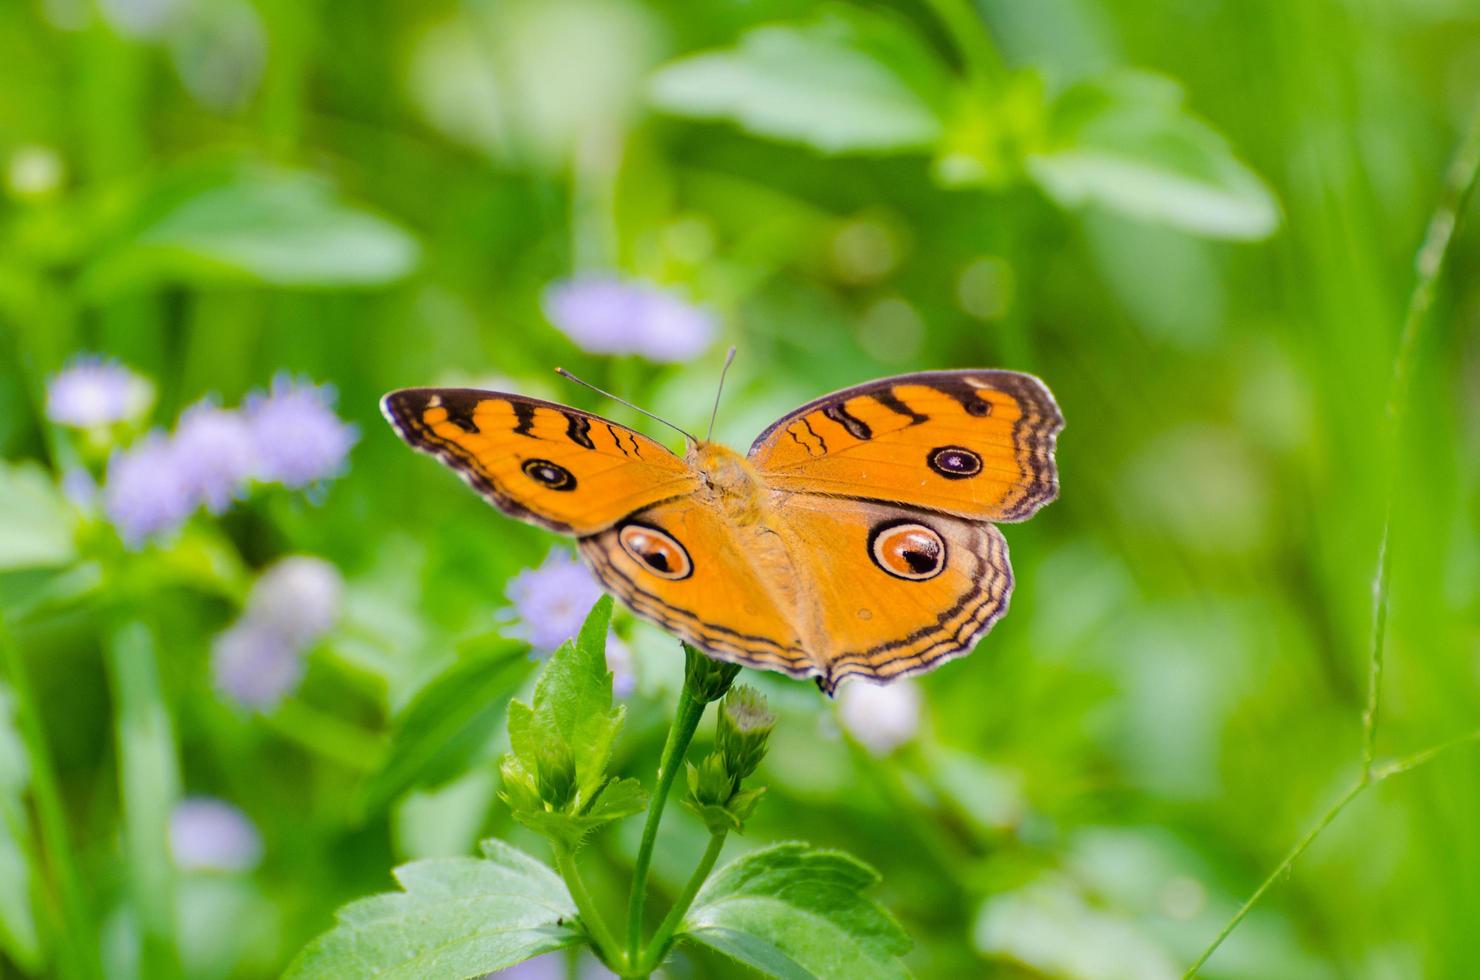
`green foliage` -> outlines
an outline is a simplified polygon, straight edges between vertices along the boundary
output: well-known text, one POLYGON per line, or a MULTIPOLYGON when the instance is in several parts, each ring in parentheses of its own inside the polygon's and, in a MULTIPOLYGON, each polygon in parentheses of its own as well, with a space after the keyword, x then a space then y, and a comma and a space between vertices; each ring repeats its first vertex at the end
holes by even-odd
POLYGON ((799 843, 783 843, 747 854, 724 867, 707 882, 683 923, 681 937, 711 947, 773 977, 796 978, 906 977, 908 973, 899 959, 911 944, 892 916, 861 893, 879 881, 876 871, 845 854, 814 849, 799 843))
POLYGON ((31 895, 38 881, 34 864, 35 842, 25 813, 24 800, 29 781, 28 766, 18 731, 14 727, 12 694, 0 683, 0 950, 24 970, 39 971, 43 954, 31 895))
POLYGON ((1214 238, 1257 239, 1269 235, 1279 224, 1278 206, 1265 184, 1234 156, 1225 138, 1209 125, 1186 111, 1180 86, 1169 78, 1129 71, 1080 84, 1064 93, 1053 105, 1046 145, 1027 159, 1028 171, 1048 195, 1067 208, 1092 202, 1133 217, 1214 238))
POLYGON ((460 775, 488 753, 488 744, 504 716, 508 700, 530 669, 524 645, 510 641, 477 652, 455 662, 418 692, 399 714, 384 758, 361 790, 360 812, 372 813, 411 787, 435 788, 460 775))
POLYGON ((381 285, 404 276, 416 263, 419 249, 414 239, 392 223, 342 202, 327 182, 312 175, 243 165, 187 172, 166 179, 139 203, 128 230, 84 271, 81 289, 95 303, 163 283, 186 282, 208 284, 256 283, 295 288, 322 288, 381 285))
POLYGON ((921 152, 930 148, 943 132, 947 78, 937 62, 910 31, 884 18, 856 13, 846 18, 840 14, 812 23, 766 25, 745 33, 733 49, 691 56, 669 65, 652 76, 651 89, 654 103, 672 113, 701 118, 727 118, 757 136, 802 143, 825 153, 921 152))
POLYGON ((74 540, 75 517, 69 512, 54 483, 35 465, 7 465, 0 462, 0 572, 22 569, 65 566, 75 559, 77 553, 74 540))
POLYGON ((579 847, 589 832, 609 822, 642 810, 647 796, 635 779, 613 779, 606 772, 613 745, 625 717, 625 707, 612 705, 612 676, 606 665, 606 640, 612 613, 612 599, 606 595, 593 607, 576 639, 560 646, 540 675, 531 706, 515 700, 509 707, 508 724, 512 751, 503 762, 504 796, 518 821, 567 848, 579 847))
POLYGON ((541 863, 500 840, 483 841, 483 858, 428 859, 400 866, 393 872, 403 891, 359 900, 339 910, 336 925, 302 951, 285 973, 288 980, 308 980, 370 974, 389 978, 471 977, 508 967, 534 956, 578 943, 582 936, 571 924, 577 913, 561 880, 541 863))

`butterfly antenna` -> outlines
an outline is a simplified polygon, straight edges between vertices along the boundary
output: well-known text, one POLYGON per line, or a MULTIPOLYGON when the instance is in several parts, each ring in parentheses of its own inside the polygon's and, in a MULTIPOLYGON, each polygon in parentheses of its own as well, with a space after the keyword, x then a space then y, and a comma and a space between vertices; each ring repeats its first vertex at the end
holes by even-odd
POLYGON ((589 389, 611 400, 616 402, 677 431, 696 444, 701 441, 687 431, 663 418, 632 403, 583 380, 575 376, 563 368, 557 366, 556 373, 565 378, 589 389))
POLYGON ((736 355, 736 347, 732 345, 728 350, 721 373, 717 389, 710 421, 705 441, 708 442, 712 436, 724 383, 728 371, 736 355))

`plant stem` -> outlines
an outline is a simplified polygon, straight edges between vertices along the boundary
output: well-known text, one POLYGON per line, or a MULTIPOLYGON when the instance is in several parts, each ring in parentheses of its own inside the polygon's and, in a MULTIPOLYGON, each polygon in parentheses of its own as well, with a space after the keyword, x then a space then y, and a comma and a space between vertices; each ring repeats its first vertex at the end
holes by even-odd
POLYGON ((570 850, 562 845, 554 845, 556 868, 564 880, 580 915, 582 922, 596 947, 601 959, 609 968, 620 973, 626 969, 628 961, 614 935, 600 914, 585 886, 570 850))
POLYGON ((1183 975, 1185 980, 1192 978, 1227 937, 1231 934, 1274 883, 1289 872, 1295 862, 1346 806, 1368 789, 1393 776, 1413 771, 1453 748, 1480 741, 1480 729, 1436 744, 1407 756, 1364 770, 1353 784, 1315 823, 1251 895, 1198 958, 1183 975))
POLYGON ((64 919, 61 935, 54 937, 60 975, 80 979, 101 976, 101 968, 96 943, 96 933, 69 835, 65 810, 42 726, 38 702, 32 689, 24 660, 4 621, 0 617, 0 651, 16 702, 16 714, 30 772, 31 794, 36 810, 41 839, 52 869, 64 919))
POLYGON ((638 962, 643 973, 651 972, 658 966, 673 935, 717 861, 727 837, 727 833, 711 834, 708 845, 698 865, 650 941, 638 962))
POLYGON ((1377 566, 1373 586, 1373 635, 1370 649, 1368 698, 1363 717, 1363 769, 1370 769, 1375 755, 1375 740, 1381 704, 1381 686, 1385 657, 1385 638, 1391 570, 1389 546, 1398 467, 1396 456, 1408 407, 1408 395, 1419 338, 1434 299, 1437 282, 1443 270, 1456 229, 1480 176, 1480 105, 1476 105, 1468 129, 1447 172, 1441 200, 1429 222, 1425 236, 1415 258, 1416 281, 1411 293, 1400 333, 1387 400, 1384 439, 1387 490, 1377 566))
POLYGON ((707 703, 693 688, 692 673, 686 672, 684 686, 680 693, 674 721, 662 751, 655 790, 649 802, 642 838, 634 868, 629 904, 627 930, 627 953, 629 962, 637 962, 640 953, 642 922, 648 872, 662 814, 673 783, 700 721, 707 703))

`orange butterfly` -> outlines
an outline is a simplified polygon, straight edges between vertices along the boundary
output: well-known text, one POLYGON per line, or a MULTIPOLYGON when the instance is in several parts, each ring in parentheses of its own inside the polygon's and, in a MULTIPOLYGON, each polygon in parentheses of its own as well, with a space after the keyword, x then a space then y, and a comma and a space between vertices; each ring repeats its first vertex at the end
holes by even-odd
POLYGON ((438 457, 499 508, 517 518, 577 537, 581 552, 604 585, 635 611, 720 659, 814 678, 829 695, 849 675, 882 682, 925 671, 968 650, 1006 610, 1013 583, 1006 542, 993 523, 1023 521, 1058 495, 1055 443, 1063 418, 1047 386, 1030 375, 993 369, 911 373, 848 388, 804 405, 763 431, 745 457, 716 443, 690 437, 682 459, 645 435, 590 413, 524 396, 471 389, 415 388, 391 392, 381 403, 385 416, 409 445, 438 457))

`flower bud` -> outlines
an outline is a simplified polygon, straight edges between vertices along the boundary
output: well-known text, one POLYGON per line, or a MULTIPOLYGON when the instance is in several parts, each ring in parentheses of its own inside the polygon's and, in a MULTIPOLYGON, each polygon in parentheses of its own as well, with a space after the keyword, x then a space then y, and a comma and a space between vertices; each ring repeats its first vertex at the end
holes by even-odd
POLYGON ((554 809, 562 809, 570 800, 574 793, 576 776, 574 757, 569 747, 559 738, 548 738, 540 744, 537 754, 537 783, 540 798, 554 809))
POLYGON ((764 697, 752 688, 742 685, 729 691, 722 703, 717 722, 716 746, 736 784, 753 774, 766 752, 768 737, 775 725, 776 718, 768 709, 764 697))
POLYGON ((738 780, 732 777, 727 768, 724 759, 719 753, 715 752, 707 756, 697 767, 689 763, 687 773, 690 792, 693 798, 699 805, 723 807, 728 803, 738 787, 738 780))
POLYGON ((501 795, 515 813, 544 810, 543 802, 535 785, 535 780, 512 755, 505 758, 501 767, 502 782, 501 795))
POLYGON ((737 665, 714 659, 684 642, 686 661, 686 686, 704 703, 714 702, 725 695, 741 668, 737 665))

